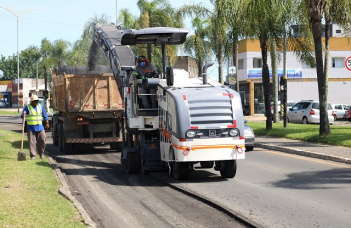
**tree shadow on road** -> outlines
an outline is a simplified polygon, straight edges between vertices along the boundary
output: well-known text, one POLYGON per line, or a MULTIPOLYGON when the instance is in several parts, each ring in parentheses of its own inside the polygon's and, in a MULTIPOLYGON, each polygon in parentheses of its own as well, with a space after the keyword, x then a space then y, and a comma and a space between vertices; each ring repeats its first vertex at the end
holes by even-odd
POLYGON ((327 170, 312 172, 304 172, 288 174, 287 179, 276 182, 273 183, 273 186, 282 188, 297 189, 322 189, 345 188, 350 188, 351 178, 351 168, 340 168, 338 169, 327 170))

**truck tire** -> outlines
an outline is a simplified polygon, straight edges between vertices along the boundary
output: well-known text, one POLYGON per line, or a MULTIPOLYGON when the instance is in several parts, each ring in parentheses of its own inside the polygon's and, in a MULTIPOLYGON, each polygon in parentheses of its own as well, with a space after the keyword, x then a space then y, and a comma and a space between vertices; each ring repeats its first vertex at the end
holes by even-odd
POLYGON ((121 142, 118 142, 114 143, 110 143, 110 149, 113 150, 117 150, 117 152, 121 152, 122 151, 123 143, 121 142))
POLYGON ((236 164, 236 160, 229 160, 227 161, 222 161, 224 167, 220 170, 221 176, 221 177, 226 178, 234 178, 236 174, 236 170, 237 168, 236 164))
POLYGON ((147 175, 148 172, 145 167, 145 161, 143 157, 141 157, 140 160, 140 174, 143 176, 147 175))
POLYGON ((128 153, 127 156, 127 173, 130 174, 135 174, 139 173, 139 161, 138 154, 134 152, 132 153, 128 153))
POLYGON ((54 124, 52 131, 53 144, 54 146, 58 146, 59 145, 58 134, 58 129, 57 124, 54 124))
POLYGON ((59 151, 62 152, 63 152, 63 137, 62 124, 60 121, 58 124, 58 143, 59 151))
POLYGON ((213 168, 214 162, 215 161, 202 161, 200 162, 201 168, 213 168))
POLYGON ((72 154, 73 152, 74 144, 72 143, 68 143, 64 142, 66 141, 66 133, 65 135, 64 131, 62 131, 63 135, 62 139, 63 138, 62 144, 63 146, 63 152, 66 154, 72 154))
POLYGON ((246 151, 252 151, 254 148, 254 146, 246 146, 246 151))

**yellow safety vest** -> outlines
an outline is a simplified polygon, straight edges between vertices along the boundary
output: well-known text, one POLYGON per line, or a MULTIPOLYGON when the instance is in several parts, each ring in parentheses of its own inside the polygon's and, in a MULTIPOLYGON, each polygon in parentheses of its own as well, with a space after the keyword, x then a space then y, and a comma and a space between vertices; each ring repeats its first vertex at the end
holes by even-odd
POLYGON ((42 123, 43 118, 42 115, 42 109, 40 104, 37 104, 36 108, 38 109, 36 111, 31 105, 27 105, 27 107, 29 111, 29 113, 26 118, 27 118, 27 125, 41 125, 42 123))

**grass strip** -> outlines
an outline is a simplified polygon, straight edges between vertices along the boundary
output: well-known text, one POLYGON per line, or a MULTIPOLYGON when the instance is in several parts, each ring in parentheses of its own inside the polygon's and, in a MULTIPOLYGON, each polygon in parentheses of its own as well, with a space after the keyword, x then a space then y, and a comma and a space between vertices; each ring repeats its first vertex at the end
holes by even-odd
POLYGON ((7 115, 16 116, 20 116, 22 111, 22 108, 19 113, 16 111, 5 111, 1 110, 0 113, 0 115, 7 115))
POLYGON ((273 123, 272 129, 267 131, 265 122, 248 122, 248 124, 254 131, 255 135, 261 136, 280 137, 299 140, 309 142, 320 143, 338 146, 351 147, 351 127, 345 126, 338 126, 330 125, 331 136, 327 136, 319 137, 319 125, 310 124, 306 125, 289 123, 287 128, 284 128, 283 123, 273 123))
POLYGON ((0 194, 1 198, 0 203, 0 227, 80 227, 84 227, 81 216, 78 211, 72 203, 62 196, 58 194, 58 189, 60 185, 53 170, 47 160, 38 158, 32 161, 29 156, 29 149, 27 140, 24 141, 24 150, 27 156, 27 161, 17 161, 17 155, 21 147, 21 134, 5 130, 0 128, 0 194))

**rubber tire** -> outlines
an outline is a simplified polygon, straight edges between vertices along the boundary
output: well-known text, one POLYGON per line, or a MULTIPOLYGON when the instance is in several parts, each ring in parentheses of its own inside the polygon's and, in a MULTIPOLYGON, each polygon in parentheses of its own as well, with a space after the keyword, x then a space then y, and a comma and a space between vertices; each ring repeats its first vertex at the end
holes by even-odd
POLYGON ((213 168, 214 164, 214 161, 202 161, 200 162, 201 168, 213 168))
POLYGON ((136 153, 128 153, 127 156, 127 165, 126 170, 128 174, 135 174, 139 173, 139 163, 138 154, 136 153))
POLYGON ((61 141, 62 145, 62 151, 66 154, 72 154, 74 146, 74 144, 70 143, 65 143, 66 139, 66 136, 63 130, 63 124, 61 124, 61 129, 62 137, 61 135, 62 143, 61 141))
POLYGON ((222 179, 223 178, 234 178, 236 174, 237 167, 236 162, 236 160, 229 160, 227 161, 222 161, 224 166, 220 171, 222 179))
POLYGON ((59 145, 58 134, 58 128, 56 123, 53 127, 52 136, 53 140, 53 144, 54 146, 58 146, 59 145))
POLYGON ((145 168, 144 164, 144 160, 142 157, 140 160, 140 173, 143 177, 144 176, 148 174, 148 172, 145 168))
POLYGON ((59 151, 62 152, 63 152, 63 141, 62 137, 63 139, 62 127, 62 123, 58 123, 58 143, 59 151))
POLYGON ((246 151, 252 151, 254 148, 254 146, 246 146, 246 151))
POLYGON ((177 180, 187 180, 189 176, 189 166, 188 162, 174 162, 172 163, 172 167, 173 177, 177 180))
POLYGON ((121 147, 123 147, 123 143, 121 142, 118 142, 114 143, 110 143, 110 149, 113 150, 117 150, 117 152, 121 152, 123 148, 121 147))
POLYGON ((308 124, 308 121, 306 117, 303 117, 302 122, 302 124, 308 124))
POLYGON ((336 121, 337 117, 338 116, 334 115, 334 121, 336 121))

